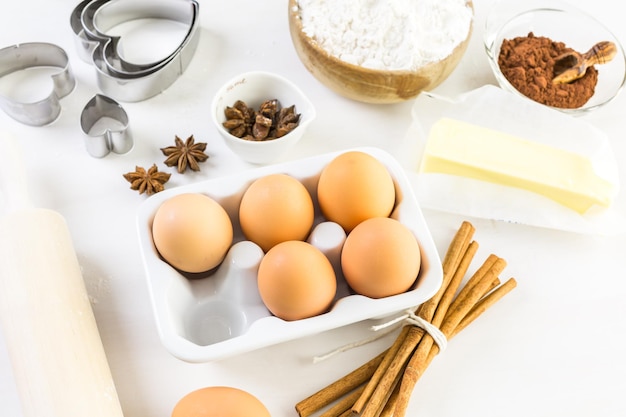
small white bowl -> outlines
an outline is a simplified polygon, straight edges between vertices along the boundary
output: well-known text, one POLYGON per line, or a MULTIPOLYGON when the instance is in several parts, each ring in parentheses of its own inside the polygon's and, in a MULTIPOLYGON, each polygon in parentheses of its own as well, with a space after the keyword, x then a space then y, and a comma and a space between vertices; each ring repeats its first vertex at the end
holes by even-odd
POLYGON ((301 138, 308 126, 316 118, 316 111, 313 105, 300 89, 290 81, 276 74, 265 72, 254 71, 238 75, 223 85, 217 92, 212 103, 212 117, 216 128, 223 138, 227 146, 236 154, 245 161, 256 164, 266 164, 274 162, 286 154, 301 138), (277 99, 282 107, 295 106, 295 111, 301 115, 298 126, 288 134, 276 139, 257 141, 252 141, 236 137, 230 133, 222 124, 226 119, 224 111, 227 106, 231 106, 238 100, 242 100, 250 107, 256 109, 265 101, 271 99, 277 99))
POLYGON ((568 4, 557 0, 530 0, 522 2, 500 1, 491 9, 486 21, 484 43, 491 68, 500 86, 504 89, 529 100, 506 79, 499 66, 498 59, 503 40, 527 35, 531 31, 536 36, 547 37, 582 53, 599 41, 612 41, 617 47, 617 55, 608 63, 597 66, 599 75, 594 94, 584 105, 578 108, 566 108, 550 107, 570 115, 581 115, 601 107, 612 101, 624 87, 626 80, 626 59, 624 50, 618 39, 601 23, 591 16, 568 4))
POLYGON ((350 290, 341 273, 339 255, 345 236, 343 229, 322 217, 315 195, 321 170, 341 152, 332 153, 245 170, 237 174, 178 187, 155 194, 143 203, 137 215, 137 224, 140 247, 155 319, 161 342, 173 356, 189 362, 203 362, 221 359, 264 347, 367 320, 380 321, 406 309, 419 305, 434 295, 442 284, 443 272, 438 252, 405 171, 391 155, 377 148, 356 148, 375 157, 388 168, 396 188, 396 205, 391 216, 408 227, 418 239, 422 258, 421 270, 413 287, 402 294, 376 299, 359 295, 350 290), (272 315, 261 300, 256 280, 258 267, 264 253, 257 245, 245 239, 238 220, 238 208, 245 190, 256 178, 277 173, 284 173, 300 180, 312 196, 316 209, 314 229, 307 240, 326 254, 337 271, 337 293, 332 307, 328 312, 306 319, 287 321, 272 315), (151 226, 156 211, 163 202, 176 195, 187 192, 202 193, 218 201, 228 213, 233 223, 234 233, 233 245, 222 264, 215 271, 187 276, 173 268, 160 257, 152 241, 151 226))

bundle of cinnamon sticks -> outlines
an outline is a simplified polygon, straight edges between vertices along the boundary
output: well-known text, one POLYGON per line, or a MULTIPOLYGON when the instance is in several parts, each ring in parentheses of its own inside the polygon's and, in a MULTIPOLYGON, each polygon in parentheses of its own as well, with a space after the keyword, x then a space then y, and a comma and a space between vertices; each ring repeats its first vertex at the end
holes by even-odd
MULTIPOLYGON (((428 332, 413 324, 405 324, 394 342, 388 349, 353 371, 305 399, 297 403, 295 407, 300 417, 308 417, 323 410, 318 417, 405 417, 410 397, 417 382, 439 351, 439 346, 428 332)), ((493 254, 489 255, 479 268, 464 282, 465 277, 479 245, 472 239, 476 228, 469 222, 465 221, 455 234, 442 261, 443 271, 443 284, 434 296, 414 310, 415 315, 437 327, 448 341, 471 323, 492 305, 516 286, 514 277, 501 284, 499 276, 506 266, 505 260, 493 254)))

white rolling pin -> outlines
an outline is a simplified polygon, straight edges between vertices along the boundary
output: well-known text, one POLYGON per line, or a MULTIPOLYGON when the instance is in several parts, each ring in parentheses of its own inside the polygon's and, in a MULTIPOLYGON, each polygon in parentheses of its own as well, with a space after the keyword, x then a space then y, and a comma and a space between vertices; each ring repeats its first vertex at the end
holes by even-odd
POLYGON ((123 415, 113 380, 66 222, 60 214, 51 210, 34 208, 28 200, 17 145, 12 138, 0 132, 0 182, 5 212, 0 218, 0 319, 13 369, 24 417, 119 417, 123 415))

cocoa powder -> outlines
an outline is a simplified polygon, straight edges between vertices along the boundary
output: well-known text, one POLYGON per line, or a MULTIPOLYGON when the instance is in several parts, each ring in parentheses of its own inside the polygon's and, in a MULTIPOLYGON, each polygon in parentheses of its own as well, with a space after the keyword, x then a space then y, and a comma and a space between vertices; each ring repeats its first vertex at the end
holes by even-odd
POLYGON ((564 53, 573 51, 562 42, 554 41, 547 37, 535 36, 531 31, 527 36, 503 40, 498 60, 498 64, 503 74, 512 86, 524 95, 540 103, 554 107, 572 109, 582 107, 591 97, 594 93, 598 78, 598 70, 593 67, 588 68, 585 75, 579 79, 567 84, 553 84, 555 58, 564 53))

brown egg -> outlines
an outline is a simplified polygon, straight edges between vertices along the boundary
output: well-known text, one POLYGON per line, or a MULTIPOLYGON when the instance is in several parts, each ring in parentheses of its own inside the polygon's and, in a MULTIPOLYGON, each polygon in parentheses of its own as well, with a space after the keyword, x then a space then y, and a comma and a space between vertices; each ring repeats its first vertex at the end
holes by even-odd
POLYGON ((220 264, 232 244, 233 236, 233 227, 229 216, 220 204, 206 195, 197 193, 185 193, 170 198, 162 203, 157 210, 152 225, 152 236, 156 248, 165 261, 174 267, 182 271, 193 273, 205 272, 220 264))
POLYGON ((188 394, 181 399, 175 406, 170 417, 271 417, 269 412, 263 403, 257 398, 248 392, 235 388, 223 386, 216 386, 199 389, 188 394))
POLYGON ((400 222, 391 218, 379 217, 366 220, 355 227, 348 236, 344 244, 341 256, 341 265, 344 276, 349 286, 357 293, 374 298, 379 298, 399 294, 404 292, 411 288, 417 277, 421 266, 421 255, 419 245, 413 233, 404 225, 400 222))
POLYGON ((271 174, 255 180, 248 188, 243 195, 239 210, 239 218, 242 230, 247 239, 259 245, 265 252, 278 243, 290 240, 305 240, 312 227, 314 219, 314 208, 311 196, 306 188, 300 181, 286 174, 271 174))
POLYGON ((328 220, 338 223, 348 232, 361 222, 372 217, 386 217, 390 215, 395 203, 395 189, 393 180, 387 168, 373 156, 361 151, 349 151, 336 157, 322 170, 318 184, 317 195, 322 213, 328 220))
POLYGON ((258 284, 260 296, 268 309, 276 316, 285 320, 297 320, 315 316, 326 312, 332 304, 337 288, 336 277, 331 263, 321 251, 309 243, 301 241, 287 241, 278 244, 271 248, 262 259, 258 271, 258 284))

